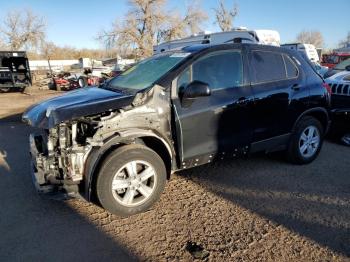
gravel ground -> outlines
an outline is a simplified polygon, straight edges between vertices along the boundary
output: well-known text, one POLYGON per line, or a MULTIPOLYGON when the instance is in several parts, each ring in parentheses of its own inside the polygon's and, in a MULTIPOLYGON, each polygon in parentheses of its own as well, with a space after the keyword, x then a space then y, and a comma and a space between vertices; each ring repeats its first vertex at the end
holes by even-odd
POLYGON ((0 112, 0 120, 10 116, 15 116, 13 115, 21 114, 27 107, 40 101, 46 99, 62 94, 63 92, 52 91, 47 89, 48 90, 41 90, 35 87, 30 87, 25 89, 24 93, 13 92, 9 93, 0 93, 0 105, 1 103, 0 112))
MULTIPOLYGON (((152 210, 129 218, 119 218, 92 204, 79 200, 71 200, 63 202, 51 200, 38 196, 33 188, 29 174, 29 162, 27 136, 31 130, 24 125, 7 118, 0 121, 0 198, 2 199, 0 211, 0 253, 1 261, 73 261, 77 260, 96 261, 127 261, 138 260, 161 261, 190 261, 194 260, 227 261, 350 261, 350 168, 349 148, 326 141, 318 159, 308 166, 294 166, 287 163, 278 155, 255 155, 248 159, 227 160, 181 172, 173 176, 167 185, 161 199, 152 210)), ((1 93, 0 102, 5 99, 1 93)))

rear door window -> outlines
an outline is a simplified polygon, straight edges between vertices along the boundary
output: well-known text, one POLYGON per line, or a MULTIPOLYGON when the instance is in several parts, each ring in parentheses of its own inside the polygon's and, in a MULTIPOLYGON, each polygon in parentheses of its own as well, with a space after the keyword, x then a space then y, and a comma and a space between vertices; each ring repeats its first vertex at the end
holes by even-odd
POLYGON ((252 54, 253 77, 252 82, 255 83, 261 83, 282 80, 286 79, 286 71, 284 61, 282 55, 278 53, 267 51, 253 51, 252 54))

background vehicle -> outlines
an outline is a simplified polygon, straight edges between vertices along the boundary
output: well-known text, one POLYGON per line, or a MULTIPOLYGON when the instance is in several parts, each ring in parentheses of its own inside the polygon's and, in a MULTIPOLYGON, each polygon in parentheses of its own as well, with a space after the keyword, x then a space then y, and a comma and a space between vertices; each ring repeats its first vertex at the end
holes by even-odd
POLYGON ((59 91, 64 90, 72 90, 80 87, 79 85, 77 76, 68 72, 62 72, 56 73, 58 74, 51 72, 53 73, 47 75, 52 78, 51 79, 51 80, 48 84, 49 89, 51 90, 55 90, 59 91))
POLYGON ((350 133, 350 70, 340 72, 326 79, 326 81, 332 89, 332 122, 331 135, 336 138, 343 137, 343 143, 350 145, 350 139, 349 141, 350 133))
POLYGON ((318 54, 317 50, 314 45, 310 44, 296 43, 291 43, 287 44, 282 44, 281 47, 287 48, 293 50, 294 50, 305 53, 308 59, 313 62, 319 63, 320 60, 318 54))
POLYGON ((322 57, 322 61, 321 65, 331 68, 335 67, 336 65, 349 58, 350 58, 350 52, 335 52, 331 54, 324 54, 322 57))
POLYGON ((33 126, 41 128, 42 132, 30 136, 31 152, 34 168, 34 181, 39 191, 50 192, 63 189, 70 195, 81 193, 89 200, 97 198, 104 208, 115 214, 126 216, 147 210, 160 196, 167 178, 174 172, 222 159, 241 156, 260 151, 284 151, 291 162, 298 164, 307 164, 314 160, 320 151, 329 124, 328 109, 330 105, 330 95, 328 87, 310 65, 299 53, 286 49, 263 45, 241 44, 226 44, 222 45, 201 45, 188 47, 178 51, 166 52, 144 60, 99 88, 80 89, 44 102, 29 109, 23 116, 23 120, 33 126))
MULTIPOLYGON (((350 66, 350 58, 349 58, 345 60, 336 65, 332 68, 331 68, 324 74, 324 78, 327 78, 332 76, 340 72, 347 70, 346 66, 347 67, 350 66)), ((350 71, 349 69, 348 71, 350 71)))
POLYGON ((25 52, 21 51, 11 52, 13 51, 0 51, 0 91, 18 90, 22 91, 28 86, 32 83, 29 65, 27 57, 25 52))
POLYGON ((230 31, 213 33, 209 32, 204 32, 186 38, 180 39, 175 40, 162 43, 154 47, 154 54, 158 54, 162 52, 174 49, 180 49, 187 46, 203 44, 211 44, 238 43, 257 43, 276 46, 280 46, 280 36, 278 32, 273 30, 254 30, 250 31, 245 28, 237 28, 230 31))

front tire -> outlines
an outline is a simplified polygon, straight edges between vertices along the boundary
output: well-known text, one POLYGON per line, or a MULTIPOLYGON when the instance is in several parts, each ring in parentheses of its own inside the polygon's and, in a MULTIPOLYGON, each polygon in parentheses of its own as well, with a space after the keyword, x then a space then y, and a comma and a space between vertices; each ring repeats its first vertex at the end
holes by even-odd
POLYGON ((323 129, 322 125, 318 120, 313 117, 309 116, 305 116, 298 122, 291 137, 291 138, 287 153, 287 157, 289 161, 295 164, 307 164, 311 162, 316 159, 322 147, 323 141, 323 129))
POLYGON ((166 169, 163 161, 157 153, 147 147, 140 145, 127 145, 119 148, 111 153, 104 161, 98 175, 96 183, 96 191, 98 200, 105 209, 114 214, 124 217, 143 212, 149 209, 160 197, 165 186, 166 180, 166 169))

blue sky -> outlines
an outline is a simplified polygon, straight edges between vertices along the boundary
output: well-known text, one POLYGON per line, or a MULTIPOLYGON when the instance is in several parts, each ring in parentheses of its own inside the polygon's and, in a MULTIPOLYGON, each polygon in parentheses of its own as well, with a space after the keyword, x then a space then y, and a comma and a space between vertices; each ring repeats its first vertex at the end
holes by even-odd
MULTIPOLYGON (((320 0, 316 1, 310 0, 290 0, 286 1, 270 0, 259 1, 255 0, 234 0, 239 6, 239 14, 235 21, 233 26, 245 26, 251 29, 273 29, 279 31, 282 43, 293 41, 298 33, 302 30, 318 30, 323 34, 326 49, 336 47, 339 41, 345 38, 350 28, 349 16, 345 14, 350 8, 350 0, 320 0)), ((98 31, 109 26, 118 17, 121 21, 128 8, 127 0, 103 0, 99 1, 73 0, 62 0, 58 1, 44 0, 13 0, 9 1, 1 0, 0 21, 8 11, 29 7, 36 13, 45 16, 48 23, 48 39, 61 46, 67 45, 82 48, 99 48, 99 44, 94 38, 98 31)), ((216 4, 217 0, 201 0, 202 7, 209 13, 209 19, 203 26, 203 30, 218 31, 218 27, 214 23, 214 15, 212 9, 216 4)), ((189 0, 168 0, 167 5, 170 9, 174 8, 181 12, 189 0)), ((227 3, 232 3, 232 0, 226 0, 227 3)))

